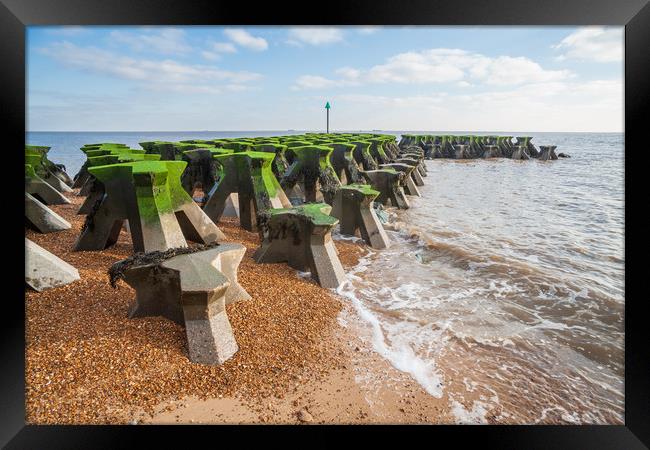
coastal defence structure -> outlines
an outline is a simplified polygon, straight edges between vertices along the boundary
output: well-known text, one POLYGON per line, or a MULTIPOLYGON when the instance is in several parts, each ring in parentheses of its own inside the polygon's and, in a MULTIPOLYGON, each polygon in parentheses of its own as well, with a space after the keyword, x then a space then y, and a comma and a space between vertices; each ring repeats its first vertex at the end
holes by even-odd
POLYGON ((403 134, 398 145, 402 149, 418 147, 424 151, 425 158, 430 159, 444 158, 449 159, 462 159, 495 158, 499 157, 524 160, 532 159, 549 160, 555 160, 561 157, 570 157, 564 153, 555 154, 556 146, 540 146, 539 151, 532 142, 532 137, 526 136, 468 135, 435 135, 403 134), (513 137, 516 141, 512 141, 513 137))
MULTIPOLYGON (((134 255, 107 268, 112 287, 120 278, 136 291, 128 317, 163 316, 185 327, 190 360, 203 364, 221 364, 239 350, 224 306, 250 297, 237 281, 237 271, 246 249, 240 244, 227 242, 217 224, 229 206, 236 206, 241 227, 259 234, 260 246, 251 257, 257 264, 284 263, 299 271, 309 272, 312 280, 324 288, 338 288, 346 277, 331 235, 358 236, 365 244, 379 251, 391 245, 384 228, 386 207, 411 208, 410 198, 418 197, 427 177, 426 159, 505 158, 551 160, 559 158, 554 146, 533 146, 530 137, 492 136, 403 135, 399 143, 394 135, 371 133, 308 133, 297 135, 140 143, 141 149, 133 149, 122 143, 85 144, 81 149, 87 159, 73 179, 65 173, 65 168, 46 159, 49 147, 25 146, 26 225, 42 233, 57 233, 72 227, 49 206, 71 203, 66 194, 86 197, 78 212, 86 219, 72 251, 100 252, 116 243, 123 227, 131 237, 134 255), (203 195, 193 195, 198 188, 203 195)), ((78 270, 35 244, 26 241, 26 252, 32 263, 26 267, 26 285, 38 290, 53 288, 79 280, 78 270)))

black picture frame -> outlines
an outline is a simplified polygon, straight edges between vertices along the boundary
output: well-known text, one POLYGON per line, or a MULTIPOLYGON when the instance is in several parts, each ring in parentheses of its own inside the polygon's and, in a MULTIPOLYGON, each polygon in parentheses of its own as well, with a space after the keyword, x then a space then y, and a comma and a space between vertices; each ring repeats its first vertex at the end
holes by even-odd
MULTIPOLYGON (((16 149, 25 143, 25 27, 31 25, 190 25, 227 24, 250 25, 608 25, 625 26, 625 144, 636 156, 650 151, 642 140, 650 122, 648 112, 650 100, 650 5, 647 0, 627 0, 612 2, 605 0, 500 0, 496 1, 462 0, 451 2, 416 0, 397 2, 370 0, 327 0, 321 3, 286 4, 267 3, 164 0, 0 0, 0 50, 2 65, 0 72, 0 121, 6 125, 3 142, 9 159, 23 157, 16 149)), ((634 170, 643 170, 643 164, 628 164, 626 157, 625 172, 626 203, 625 218, 626 303, 625 308, 625 426, 446 426, 397 428, 385 426, 366 427, 362 430, 382 439, 392 436, 403 440, 402 431, 408 431, 409 441, 416 438, 410 433, 425 434, 431 445, 446 437, 456 446, 472 440, 480 446, 525 449, 577 448, 592 449, 626 449, 647 448, 650 444, 650 368, 648 327, 642 309, 646 300, 641 282, 630 270, 644 255, 646 238, 639 232, 648 220, 633 221, 634 208, 629 207, 634 170)), ((0 372, 0 444, 9 448, 105 448, 130 447, 138 441, 151 443, 152 434, 167 447, 179 441, 188 446, 193 439, 220 436, 214 444, 222 443, 227 432, 238 432, 237 427, 177 426, 173 427, 93 426, 45 426, 25 425, 25 311, 17 275, 7 274, 3 288, 2 361, 0 372)), ((13 180, 5 200, 5 250, 3 267, 20 272, 24 251, 18 237, 18 220, 12 220, 11 214, 20 208, 19 180, 13 180)), ((351 427, 314 427, 256 427, 256 431, 281 434, 307 430, 319 434, 318 444, 335 443, 342 437, 330 431, 351 432, 351 427)), ((10 172, 20 178, 19 162, 5 165, 5 178, 10 172)), ((250 428, 237 439, 251 437, 250 428)))

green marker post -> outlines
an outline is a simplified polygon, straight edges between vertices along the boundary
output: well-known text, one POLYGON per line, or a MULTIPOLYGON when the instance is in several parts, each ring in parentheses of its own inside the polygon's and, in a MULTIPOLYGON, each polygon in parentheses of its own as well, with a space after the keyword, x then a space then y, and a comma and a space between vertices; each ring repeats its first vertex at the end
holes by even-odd
POLYGON ((330 134, 329 133, 329 111, 331 107, 328 101, 325 106, 325 107, 327 114, 327 120, 326 133, 330 134))

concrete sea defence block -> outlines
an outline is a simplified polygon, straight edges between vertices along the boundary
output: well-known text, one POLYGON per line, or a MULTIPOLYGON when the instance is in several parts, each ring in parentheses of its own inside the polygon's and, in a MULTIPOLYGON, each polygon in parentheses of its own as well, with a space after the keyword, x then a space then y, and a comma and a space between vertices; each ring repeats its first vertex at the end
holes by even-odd
POLYGON ((521 145, 522 146, 514 146, 513 150, 510 157, 511 159, 522 160, 526 160, 530 159, 530 157, 527 152, 527 150, 525 146, 521 145))
POLYGON ((237 194, 238 206, 238 212, 241 227, 249 231, 257 230, 258 215, 267 209, 290 207, 290 202, 272 170, 272 163, 275 157, 275 153, 265 152, 254 152, 248 151, 221 155, 214 155, 214 159, 222 166, 223 176, 208 194, 208 198, 203 208, 204 213, 215 223, 222 217, 228 200, 233 194, 237 194))
POLYGON ((556 160, 558 159, 558 155, 556 155, 555 150, 558 146, 540 146, 540 151, 538 155, 538 159, 546 161, 547 160, 556 160))
POLYGON ((355 145, 353 152, 353 156, 358 165, 364 170, 375 170, 379 167, 377 162, 373 157, 370 152, 371 142, 367 141, 359 140, 355 140, 350 142, 351 144, 355 145))
POLYGON ((41 201, 42 202, 47 205, 62 204, 67 204, 71 203, 66 197, 45 181, 36 174, 32 166, 25 164, 25 191, 41 201))
POLYGON ((353 184, 362 182, 363 178, 359 172, 359 167, 353 156, 356 145, 349 143, 331 143, 333 144, 326 144, 333 149, 333 150, 330 156, 330 162, 339 180, 344 184, 353 184))
POLYGON ((197 250, 184 248, 137 254, 113 265, 109 272, 112 286, 120 277, 136 291, 136 297, 129 311, 129 317, 161 316, 185 326, 190 360, 195 363, 218 365, 230 358, 238 349, 224 306, 233 302, 250 299, 250 295, 237 282, 237 270, 246 249, 242 244, 227 243, 207 246, 197 250))
POLYGON ((33 289, 39 292, 44 290, 69 284, 80 279, 80 277, 77 269, 51 253, 29 240, 25 238, 25 283, 33 289))
POLYGON ((342 186, 336 193, 331 215, 339 219, 340 233, 346 235, 355 236, 358 230, 366 244, 376 249, 381 249, 389 247, 390 241, 385 231, 381 222, 377 216, 373 204, 374 199, 379 195, 378 191, 371 189, 369 185, 350 185, 342 186))
POLYGON ((42 233, 48 233, 66 230, 71 228, 71 224, 27 192, 25 194, 25 217, 28 225, 42 233))
POLYGON ((226 237, 184 190, 180 183, 180 176, 186 165, 184 161, 139 161, 103 166, 92 167, 88 170, 104 185, 105 195, 100 198, 87 216, 81 233, 75 245, 75 250, 100 250, 115 244, 124 220, 128 220, 134 249, 135 252, 159 250, 187 246, 185 238, 204 244, 222 240, 226 237))
POLYGON ((402 163, 391 163, 389 164, 384 164, 380 165, 380 168, 385 169, 392 169, 396 171, 404 173, 404 184, 403 188, 405 193, 408 195, 417 196, 422 196, 411 174, 416 170, 417 167, 402 163))
POLYGON ((375 201, 385 206, 389 204, 400 209, 408 209, 410 206, 404 192, 403 186, 405 179, 404 173, 395 171, 394 169, 380 169, 376 170, 363 171, 362 174, 366 179, 367 183, 371 185, 371 188, 380 192, 375 201))
POLYGON ((338 219, 329 215, 332 207, 323 203, 313 203, 291 208, 270 210, 261 225, 264 237, 261 246, 255 253, 253 257, 257 263, 271 263, 286 262, 291 267, 300 271, 311 271, 311 277, 320 285, 327 288, 336 288, 345 280, 345 274, 331 237, 331 231, 338 223, 338 219))
POLYGON ((331 204, 337 188, 340 186, 340 182, 333 167, 330 162, 330 156, 333 151, 331 147, 326 146, 308 145, 307 146, 289 147, 287 150, 287 159, 292 163, 280 182, 280 185, 289 196, 289 191, 299 182, 302 182, 302 188, 305 196, 304 201, 307 203, 314 203, 317 199, 317 190, 319 190, 326 202, 331 204))

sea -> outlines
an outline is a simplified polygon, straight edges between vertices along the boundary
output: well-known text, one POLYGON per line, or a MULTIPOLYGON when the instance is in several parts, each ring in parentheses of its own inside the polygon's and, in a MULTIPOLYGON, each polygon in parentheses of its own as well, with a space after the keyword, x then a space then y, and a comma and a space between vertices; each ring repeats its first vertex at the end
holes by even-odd
MULTIPOLYGON (((458 423, 582 424, 624 424, 624 135, 620 133, 553 133, 490 131, 478 133, 433 130, 412 132, 420 134, 495 134, 532 136, 534 145, 557 145, 557 151, 571 156, 553 161, 494 159, 425 161, 428 171, 418 197, 409 197, 411 207, 405 211, 388 207, 390 249, 371 251, 348 274, 348 279, 336 292, 349 302, 369 331, 370 345, 396 368, 411 375, 430 395, 446 400, 458 423)), ((74 175, 85 161, 80 146, 100 142, 120 142, 139 149, 138 142, 300 134, 305 131, 204 132, 27 132, 27 144, 50 146, 49 159, 65 165, 69 174, 74 175)), ((400 136, 402 131, 375 131, 400 136)))

